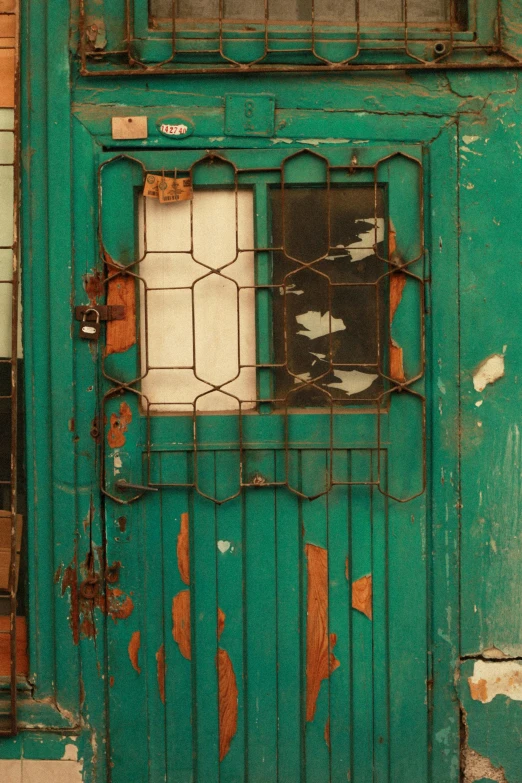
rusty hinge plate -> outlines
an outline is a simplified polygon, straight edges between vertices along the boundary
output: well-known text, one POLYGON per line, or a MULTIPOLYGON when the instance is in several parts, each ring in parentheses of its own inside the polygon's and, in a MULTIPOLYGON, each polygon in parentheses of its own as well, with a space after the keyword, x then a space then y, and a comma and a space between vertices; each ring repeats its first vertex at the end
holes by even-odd
POLYGON ((78 321, 97 321, 95 320, 104 321, 123 320, 125 317, 125 307, 122 305, 81 305, 75 307, 75 319, 78 321))

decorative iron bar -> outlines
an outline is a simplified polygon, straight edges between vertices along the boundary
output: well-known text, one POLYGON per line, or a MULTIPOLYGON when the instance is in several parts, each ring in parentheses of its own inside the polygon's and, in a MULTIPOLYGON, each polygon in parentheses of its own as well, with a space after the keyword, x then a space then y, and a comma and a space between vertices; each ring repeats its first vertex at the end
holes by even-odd
MULTIPOLYGON (((10 547, 7 583, 0 586, 0 599, 7 601, 9 609, 9 627, 0 629, 0 644, 4 650, 9 650, 10 671, 8 677, 0 679, 0 736, 13 736, 17 731, 17 562, 19 537, 21 533, 18 512, 18 487, 17 480, 19 432, 18 427, 18 407, 19 319, 18 187, 19 165, 18 79, 18 61, 16 56, 15 63, 15 105, 13 130, 0 130, 0 133, 13 137, 13 143, 5 146, 13 151, 13 161, 0 162, 7 200, 12 196, 12 242, 0 245, 0 303, 5 331, 2 342, 2 354, 8 354, 0 357, 0 365, 7 371, 1 375, 6 384, 0 391, 0 405, 3 434, 10 453, 9 464, 0 473, 1 508, 5 517, 10 517, 10 547)), ((18 31, 14 40, 18 41, 18 31)))
POLYGON ((503 19, 503 0, 498 0, 491 22, 493 39, 483 44, 469 27, 466 0, 447 0, 438 16, 422 13, 424 6, 409 0, 397 0, 396 21, 367 17, 363 0, 333 4, 345 12, 321 12, 322 0, 308 0, 306 13, 294 18, 280 11, 288 5, 280 0, 258 0, 258 13, 249 19, 242 4, 233 12, 228 12, 225 0, 207 0, 208 12, 212 17, 187 18, 193 5, 173 0, 157 0, 153 7, 162 17, 151 16, 146 0, 126 0, 120 34, 107 40, 105 30, 89 0, 80 0, 79 32, 80 37, 79 51, 82 75, 146 75, 158 73, 190 73, 283 71, 287 72, 316 71, 396 70, 400 69, 518 67, 522 60, 504 44, 509 25, 503 19))
MULTIPOLYGON (((424 320, 424 215, 422 162, 402 151, 382 157, 372 165, 359 165, 355 155, 344 165, 331 165, 327 158, 309 149, 286 156, 278 167, 240 168, 222 155, 207 153, 185 170, 147 172, 141 160, 123 154, 101 164, 98 173, 99 201, 99 245, 108 300, 132 279, 135 294, 139 291, 139 350, 131 361, 105 348, 102 361, 103 375, 109 387, 103 398, 100 421, 120 423, 114 406, 134 407, 144 422, 144 488, 190 487, 219 504, 238 496, 244 487, 285 486, 300 497, 312 498, 327 493, 336 485, 373 484, 386 496, 403 503, 423 493, 426 485, 426 401, 423 388, 425 365, 424 320), (104 175, 122 163, 141 172, 142 186, 183 180, 193 188, 193 199, 173 205, 144 197, 135 260, 116 257, 104 237, 104 175), (383 433, 383 415, 399 410, 399 398, 414 405, 397 429, 406 433, 417 416, 419 477, 417 485, 401 492, 387 486, 382 465, 391 438, 383 433), (227 447, 237 450, 236 490, 221 498, 203 486, 199 465, 210 438, 202 431, 214 414, 228 421, 227 447), (297 484, 292 460, 299 447, 296 429, 316 414, 321 433, 328 455, 328 469, 322 488, 309 493, 297 484), (366 438, 378 452, 376 476, 347 482, 335 475, 336 449, 346 447, 355 418, 346 411, 363 416, 369 427, 366 438), (262 440, 253 417, 265 427, 275 418, 272 440, 279 438, 285 457, 285 480, 249 474, 249 450, 254 439, 262 440), (176 468, 172 477, 157 474, 157 456, 170 450, 157 445, 168 419, 177 427, 184 416, 191 418, 190 466, 176 468), (408 167, 416 214, 409 214, 401 229, 411 235, 399 244, 383 186, 394 165, 408 167), (415 348, 399 347, 392 337, 392 324, 404 290, 408 296, 415 348), (257 225, 248 227, 248 215, 256 214, 257 225), (213 322, 207 313, 217 304, 213 322)), ((106 445, 103 437, 101 489, 116 502, 130 502, 144 493, 123 500, 106 474, 106 445)), ((395 197, 404 203, 404 182, 395 197)))

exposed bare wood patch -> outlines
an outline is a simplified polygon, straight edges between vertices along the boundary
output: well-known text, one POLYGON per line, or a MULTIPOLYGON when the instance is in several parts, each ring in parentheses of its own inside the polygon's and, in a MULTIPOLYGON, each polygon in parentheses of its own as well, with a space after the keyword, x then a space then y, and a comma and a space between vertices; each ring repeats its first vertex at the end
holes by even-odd
POLYGON ((337 640, 336 634, 328 634, 328 554, 326 549, 310 544, 306 544, 308 586, 307 605, 307 653, 306 674, 307 684, 306 721, 312 721, 315 715, 316 704, 322 681, 327 678, 340 664, 332 652, 337 640))
POLYGON ((223 760, 229 751, 231 742, 237 731, 238 703, 238 692, 236 678, 232 663, 228 654, 224 649, 218 649, 216 659, 218 674, 219 712, 219 753, 220 761, 223 760))
POLYGON ((15 91, 15 66, 16 54, 14 48, 5 48, 0 50, 0 108, 10 108, 14 107, 15 91))
MULTIPOLYGON (((29 671, 29 667, 27 651, 27 626, 25 617, 16 617, 16 670, 18 675, 28 675, 29 671)), ((10 639, 10 616, 0 616, 0 676, 10 676, 11 672, 10 639)))
POLYGON ((165 679, 166 673, 165 652, 165 648, 163 643, 156 654, 157 668, 157 675, 159 691, 161 700, 164 705, 165 703, 165 679))
POLYGON ((124 446, 126 441, 125 434, 129 425, 132 420, 132 412, 128 404, 123 401, 120 405, 119 414, 112 413, 110 419, 110 427, 107 436, 108 443, 111 448, 120 448, 124 446))
MULTIPOLYGON (((120 320, 108 321, 106 329, 106 342, 105 355, 109 355, 126 351, 136 343, 136 285, 135 278, 131 275, 117 274, 107 283, 107 305, 122 305, 125 309, 124 318, 120 320)), ((111 258, 106 255, 105 259, 109 276, 120 268, 114 264, 111 258)))
POLYGON ((83 279, 83 283, 85 291, 89 299, 90 304, 96 304, 97 299, 103 296, 105 289, 103 277, 100 271, 95 271, 93 274, 85 275, 83 279))
POLYGON ((217 629, 218 639, 218 641, 221 637, 224 628, 226 616, 224 612, 218 607, 217 629))
POLYGON ((188 585, 190 584, 190 563, 189 540, 189 517, 188 513, 181 513, 180 531, 177 540, 177 551, 178 567, 181 578, 184 583, 188 585))
POLYGON ((324 738, 328 748, 330 749, 330 717, 328 717, 328 718, 325 725, 324 738))
POLYGON ((403 350, 395 341, 391 335, 391 328, 396 311, 401 301, 407 277, 403 272, 395 272, 390 277, 390 310, 389 314, 390 334, 389 342, 390 368, 390 376, 395 380, 402 383, 406 380, 403 365, 403 350))
POLYGON ((391 338, 389 342, 390 368, 390 377, 394 380, 402 383, 406 380, 404 371, 403 360, 403 349, 391 338))
POLYGON ((354 582, 352 585, 352 607, 365 615, 371 620, 372 618, 372 575, 367 575, 354 582))
POLYGON ((172 605, 173 637, 178 646, 181 653, 187 660, 191 660, 191 634, 190 611, 190 590, 182 590, 174 597, 172 605))
POLYGON ((132 635, 128 646, 128 650, 129 658, 133 667, 138 674, 141 674, 141 668, 139 665, 139 652, 141 645, 141 635, 140 631, 135 631, 132 635))

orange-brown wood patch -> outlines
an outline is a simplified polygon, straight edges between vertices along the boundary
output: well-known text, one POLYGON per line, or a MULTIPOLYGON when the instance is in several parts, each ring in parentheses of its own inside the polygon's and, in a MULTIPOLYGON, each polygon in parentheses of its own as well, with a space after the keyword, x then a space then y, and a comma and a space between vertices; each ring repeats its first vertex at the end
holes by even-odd
POLYGON ((181 653, 187 660, 191 660, 191 635, 190 612, 190 590, 182 590, 173 599, 172 605, 173 637, 178 646, 181 653))
MULTIPOLYGON (((124 318, 120 320, 108 321, 106 331, 106 342, 105 355, 124 352, 136 343, 136 282, 134 276, 118 274, 107 283, 107 305, 123 305, 124 309, 124 318)), ((109 275, 113 273, 118 269, 106 254, 107 271, 109 275)))
MULTIPOLYGON (((27 650, 27 626, 25 617, 16 617, 16 670, 18 675, 28 675, 29 671, 28 655, 27 650)), ((10 648, 10 618, 7 616, 0 616, 0 676, 10 676, 11 659, 10 648)))
POLYGON ((336 634, 328 634, 328 554, 326 549, 310 544, 306 544, 308 586, 307 601, 307 650, 306 673, 307 688, 306 709, 306 721, 312 721, 315 715, 316 704, 322 681, 327 678, 340 664, 332 652, 337 640, 336 634))
POLYGON ((229 751, 231 742, 237 731, 238 707, 238 692, 236 678, 232 663, 228 654, 224 649, 218 649, 216 660, 218 675, 219 713, 219 753, 220 761, 223 760, 229 751))
POLYGON ((121 402, 119 412, 119 414, 112 413, 110 419, 110 427, 107 436, 108 443, 111 448, 120 448, 124 446, 126 441, 125 434, 129 425, 132 420, 132 412, 129 406, 126 402, 121 402))
POLYGON ((10 108, 14 107, 15 99, 15 68, 16 54, 14 48, 5 48, 0 50, 0 108, 10 108))
POLYGON ((163 643, 156 654, 157 668, 157 675, 159 691, 161 700, 164 705, 165 703, 165 681, 166 673, 165 652, 165 648, 163 643))
POLYGON ((141 674, 141 669, 139 665, 139 652, 141 645, 141 635, 140 631, 135 631, 132 635, 128 646, 128 650, 129 658, 133 667, 138 674, 141 674))
POLYGON ((407 276, 401 272, 395 272, 390 277, 390 312, 389 316, 390 330, 389 346, 390 364, 390 377, 401 383, 405 381, 405 376, 403 364, 403 349, 393 339, 391 335, 391 328, 394 317, 402 298, 407 276))
POLYGON ((217 629, 218 641, 221 637, 222 633, 224 629, 226 616, 224 612, 218 607, 217 625, 217 629))
POLYGON ((371 620, 372 618, 372 577, 370 574, 359 579, 352 584, 352 607, 364 614, 371 620))
POLYGON ((190 584, 190 563, 189 540, 189 517, 188 513, 181 513, 180 531, 177 540, 177 556, 179 573, 183 582, 188 585, 190 584))
POLYGON ((330 747, 330 717, 328 717, 325 725, 324 738, 329 749, 330 747))

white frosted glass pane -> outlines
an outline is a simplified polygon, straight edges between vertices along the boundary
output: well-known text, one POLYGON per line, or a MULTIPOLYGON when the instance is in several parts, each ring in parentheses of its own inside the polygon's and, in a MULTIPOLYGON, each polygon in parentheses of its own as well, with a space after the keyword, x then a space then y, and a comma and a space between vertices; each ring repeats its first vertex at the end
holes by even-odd
MULTIPOLYGON (((172 369, 150 370, 142 381, 142 391, 158 411, 171 412, 191 411, 198 397, 216 386, 227 385, 224 389, 240 399, 243 409, 254 408, 256 395, 256 369, 239 365, 254 365, 256 356, 255 327, 253 199, 252 191, 195 190, 192 208, 189 202, 161 205, 150 199, 140 201, 140 232, 143 250, 146 211, 147 246, 155 250, 146 255, 140 266, 140 274, 147 286, 147 319, 148 339, 145 330, 145 297, 142 290, 141 332, 142 348, 142 372, 151 367, 192 369, 172 369), (185 250, 190 246, 191 225, 195 261, 185 250)), ((226 394, 216 392, 199 398, 196 409, 203 411, 230 411, 239 409, 239 402, 226 394)))
POLYGON ((0 164, 12 164, 14 160, 14 134, 10 131, 0 131, 0 164))
POLYGON ((11 246, 13 242, 13 205, 14 201, 13 182, 13 166, 4 166, 0 168, 0 246, 11 246))
POLYGON ((11 336, 12 332, 11 327, 12 303, 12 285, 0 283, 0 358, 9 358, 11 355, 11 336))
POLYGON ((14 109, 2 108, 0 111, 0 130, 14 130, 14 109))
POLYGON ((0 249, 0 281, 12 280, 13 274, 13 251, 10 249, 0 249))

